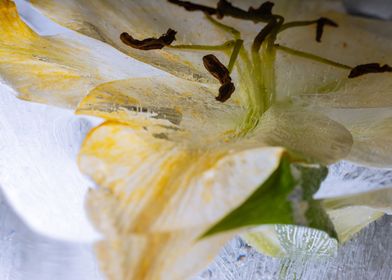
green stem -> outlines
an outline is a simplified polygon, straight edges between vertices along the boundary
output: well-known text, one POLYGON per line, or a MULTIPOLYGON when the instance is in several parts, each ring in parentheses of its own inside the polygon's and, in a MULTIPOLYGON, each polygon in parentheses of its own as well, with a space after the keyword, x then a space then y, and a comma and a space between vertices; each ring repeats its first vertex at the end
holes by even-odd
POLYGON ((232 40, 231 40, 219 45, 173 45, 167 46, 168 48, 186 50, 191 50, 210 51, 220 51, 229 49, 236 45, 236 41, 232 40))
POLYGON ((260 108, 259 117, 270 107, 273 97, 275 94, 275 75, 274 68, 275 54, 274 43, 276 40, 277 34, 281 27, 284 21, 283 17, 276 15, 270 21, 259 33, 254 40, 252 47, 252 57, 254 65, 254 76, 258 84, 257 100, 260 104, 260 108), (260 55, 260 48, 262 52, 260 55))
POLYGON ((264 89, 262 75, 261 64, 261 60, 259 52, 254 49, 252 49, 253 70, 253 76, 257 86, 256 85, 257 90, 256 94, 255 99, 256 104, 260 107, 260 114, 264 109, 264 104, 262 96, 264 95, 264 89))
POLYGON ((234 38, 238 40, 241 36, 240 32, 236 29, 230 26, 224 24, 216 20, 210 16, 211 15, 206 14, 206 17, 210 22, 211 23, 217 27, 227 32, 232 34, 234 38))
POLYGON ((241 48, 240 51, 240 56, 241 60, 245 65, 246 73, 242 72, 240 74, 242 78, 247 80, 247 82, 242 84, 244 84, 248 87, 251 86, 251 90, 247 90, 248 95, 247 96, 249 104, 255 104, 254 101, 255 103, 254 96, 256 95, 251 92, 255 92, 256 86, 255 81, 251 72, 253 68, 252 65, 251 61, 247 52, 245 48, 241 48))
POLYGON ((241 38, 241 33, 236 29, 230 26, 224 24, 216 20, 207 14, 206 17, 210 22, 212 24, 222 30, 229 33, 236 39, 236 43, 230 58, 228 68, 230 72, 233 70, 234 65, 236 65, 241 79, 246 81, 241 83, 246 89, 242 91, 248 94, 244 97, 248 100, 246 102, 248 105, 248 113, 240 129, 239 135, 245 135, 249 131, 253 129, 257 124, 258 117, 260 110, 260 102, 256 101, 258 87, 256 79, 254 79, 253 66, 250 57, 246 50, 243 46, 243 41, 241 38), (239 64, 234 64, 239 54, 240 60, 244 63, 244 67, 239 64))
POLYGON ((266 41, 262 51, 263 64, 262 65, 263 83, 265 91, 263 97, 263 102, 267 110, 270 107, 276 95, 275 67, 276 51, 274 47, 275 37, 271 37, 268 41, 266 41))
POLYGON ((232 52, 229 63, 227 68, 231 74, 241 49, 243 45, 243 40, 239 40, 241 39, 237 40, 236 41, 232 52))
POLYGON ((287 53, 293 55, 304 58, 319 62, 325 64, 340 68, 349 70, 353 69, 353 67, 343 64, 324 58, 316 55, 301 51, 296 50, 291 48, 276 44, 277 45, 274 45, 276 49, 287 53))

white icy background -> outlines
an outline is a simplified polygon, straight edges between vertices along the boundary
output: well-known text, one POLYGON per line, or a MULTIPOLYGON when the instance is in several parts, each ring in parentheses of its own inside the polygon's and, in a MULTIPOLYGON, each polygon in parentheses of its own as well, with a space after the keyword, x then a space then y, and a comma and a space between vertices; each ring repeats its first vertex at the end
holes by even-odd
MULTIPOLYGON (((97 119, 74 116, 71 111, 21 101, 15 98, 11 90, 4 86, 0 86, 0 258, 0 280, 47 280, 51 279, 64 280, 90 280, 101 279, 95 261, 91 246, 91 242, 99 237, 87 220, 84 210, 84 195, 92 183, 86 180, 79 172, 76 165, 76 157, 80 144, 88 130, 98 123, 97 119)), ((238 239, 231 242, 212 265, 196 279, 327 279, 392 279, 392 217, 386 217, 367 228, 354 239, 341 248, 336 258, 293 263, 288 260, 279 260, 260 255, 238 239)), ((392 172, 383 170, 372 170, 354 167, 348 163, 343 162, 331 168, 331 172, 317 196, 328 196, 332 194, 352 192, 362 192, 369 189, 392 187, 392 172)), ((65 31, 25 6, 24 1, 20 0, 21 12, 34 28, 42 34, 52 34, 65 31)))

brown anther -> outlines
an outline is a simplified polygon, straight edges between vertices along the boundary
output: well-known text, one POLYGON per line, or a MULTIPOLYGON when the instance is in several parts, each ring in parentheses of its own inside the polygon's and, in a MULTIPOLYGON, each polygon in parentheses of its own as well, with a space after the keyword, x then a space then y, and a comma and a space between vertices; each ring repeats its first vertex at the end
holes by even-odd
POLYGON ((268 35, 270 35, 275 29, 280 27, 281 21, 276 17, 272 17, 271 19, 266 26, 263 27, 254 40, 252 47, 253 51, 258 52, 260 49, 263 42, 264 42, 268 35))
POLYGON ((211 54, 210 54, 203 57, 203 63, 205 67, 209 72, 212 75, 217 79, 218 79, 221 84, 225 84, 232 81, 231 80, 231 79, 229 71, 219 60, 215 55, 211 54))
POLYGON ((261 22, 266 22, 271 18, 272 12, 273 3, 268 1, 264 3, 257 9, 251 8, 247 11, 234 6, 230 2, 226 0, 220 0, 218 3, 216 8, 208 6, 193 3, 189 1, 173 0, 168 0, 168 2, 172 3, 184 8, 189 11, 201 11, 210 15, 216 15, 220 19, 226 16, 232 17, 237 19, 250 20, 256 23, 261 22))
POLYGON ((369 64, 365 64, 359 65, 353 68, 350 73, 348 77, 350 78, 354 78, 360 76, 371 73, 377 73, 392 72, 392 67, 386 64, 382 66, 378 63, 367 63, 369 64))
POLYGON ((272 16, 272 9, 274 5, 274 3, 267 1, 260 5, 260 7, 256 9, 252 7, 249 8, 248 12, 251 14, 257 14, 263 17, 267 18, 272 16))
POLYGON ((216 98, 217 101, 223 102, 227 101, 235 90, 235 87, 230 76, 230 72, 219 60, 214 54, 210 54, 203 57, 203 63, 205 67, 209 72, 212 75, 221 83, 221 87, 219 89, 219 94, 216 98))
POLYGON ((217 14, 218 18, 223 18, 224 16, 228 16, 245 20, 251 20, 255 23, 268 21, 272 15, 272 8, 274 4, 268 1, 264 3, 257 9, 251 7, 246 11, 232 5, 229 1, 225 0, 221 0, 218 2, 217 9, 218 13, 217 14))
POLYGON ((316 40, 317 42, 321 42, 322 34, 323 36, 324 26, 338 27, 338 24, 330 19, 322 17, 321 18, 317 20, 316 33, 316 40))
POLYGON ((150 50, 161 49, 167 46, 171 45, 172 42, 176 40, 175 35, 176 37, 177 32, 171 29, 168 29, 166 33, 162 35, 158 38, 149 38, 141 40, 134 39, 132 36, 125 32, 120 35, 120 38, 123 43, 133 48, 141 50, 150 50))
POLYGON ((216 98, 216 100, 222 102, 222 103, 228 100, 234 92, 235 91, 235 87, 233 83, 231 82, 230 82, 223 85, 219 88, 219 94, 216 98))
POLYGON ((214 8, 198 4, 193 3, 188 1, 172 0, 168 0, 168 2, 172 3, 184 8, 188 11, 201 11, 208 14, 209 15, 213 15, 217 13, 217 10, 214 8))

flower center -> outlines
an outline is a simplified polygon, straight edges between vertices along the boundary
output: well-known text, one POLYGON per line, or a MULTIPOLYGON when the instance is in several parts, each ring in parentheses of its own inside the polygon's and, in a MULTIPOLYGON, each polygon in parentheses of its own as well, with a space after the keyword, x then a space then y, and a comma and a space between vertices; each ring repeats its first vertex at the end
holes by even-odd
POLYGON ((122 33, 120 39, 129 46, 141 50, 149 50, 167 48, 200 51, 204 52, 219 51, 229 56, 229 61, 226 67, 214 54, 208 54, 203 57, 203 63, 207 71, 220 82, 221 86, 216 100, 220 102, 226 102, 235 91, 235 86, 230 76, 235 66, 238 73, 238 82, 241 86, 241 93, 244 93, 248 112, 246 117, 240 129, 241 133, 246 133, 255 128, 262 114, 268 110, 274 102, 276 96, 275 73, 275 60, 277 51, 281 51, 291 55, 297 56, 340 68, 350 70, 347 78, 354 78, 369 73, 392 72, 392 66, 372 63, 351 67, 319 56, 276 44, 277 35, 285 30, 303 26, 316 25, 316 41, 321 42, 322 37, 325 26, 338 27, 338 24, 330 19, 323 17, 315 20, 286 22, 283 16, 272 13, 274 4, 268 1, 263 3, 257 8, 250 7, 247 11, 234 6, 226 0, 219 0, 216 7, 211 7, 181 0, 167 0, 172 4, 182 7, 188 11, 196 11, 203 12, 210 23, 231 35, 233 39, 218 45, 173 45, 176 33, 172 28, 158 38, 149 38, 142 40, 135 39, 127 33, 122 33), (221 22, 224 17, 229 17, 252 22, 256 24, 263 23, 262 27, 251 43, 251 49, 247 50, 238 30, 221 22))

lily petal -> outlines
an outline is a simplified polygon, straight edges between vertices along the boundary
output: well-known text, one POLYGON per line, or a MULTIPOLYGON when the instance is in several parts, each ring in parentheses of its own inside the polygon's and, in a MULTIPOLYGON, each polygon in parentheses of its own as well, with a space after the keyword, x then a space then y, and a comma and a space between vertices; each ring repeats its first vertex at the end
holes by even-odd
POLYGON ((155 136, 142 128, 138 129, 123 124, 107 123, 92 131, 86 139, 81 151, 79 164, 82 171, 93 179, 101 188, 90 193, 89 204, 91 216, 100 229, 106 232, 113 230, 143 233, 150 231, 169 231, 185 228, 211 225, 220 219, 231 210, 238 206, 263 182, 267 179, 278 166, 283 152, 282 148, 263 147, 256 149, 245 150, 228 147, 212 150, 179 145, 172 141, 155 136), (247 171, 245 176, 243 170, 247 171))
MULTIPOLYGON (((379 74, 371 74, 348 80, 350 70, 342 69, 304 58, 278 51, 277 62, 277 91, 281 98, 300 95, 296 98, 304 101, 302 102, 319 103, 334 107, 382 107, 389 106, 391 98, 391 73, 379 74)), ((310 53, 351 67, 372 62, 376 62, 384 64, 392 64, 392 41, 387 30, 392 30, 391 22, 354 17, 337 13, 318 13, 313 14, 316 18, 322 16, 330 18, 339 24, 338 28, 325 30, 321 44, 314 40, 315 32, 315 26, 293 28, 280 34, 278 40, 279 44, 298 50, 310 53)))
POLYGON ((318 107, 311 109, 324 112, 325 114, 343 124, 353 135, 354 143, 349 155, 348 154, 347 159, 356 163, 364 165, 385 168, 392 168, 392 146, 390 141, 390 137, 392 134, 392 112, 390 107, 382 108, 356 109, 340 109, 322 108, 318 107))
MULTIPOLYGON (((96 1, 86 0, 69 0, 65 1, 57 0, 40 0, 31 1, 33 5, 54 21, 66 27, 102 41, 133 57, 177 76, 190 80, 217 83, 205 70, 202 63, 202 53, 182 51, 168 49, 147 51, 137 50, 127 46, 120 40, 120 36, 123 32, 127 32, 137 39, 142 39, 162 36, 170 27, 178 32, 175 44, 187 44, 216 45, 224 43, 229 39, 226 33, 218 29, 206 20, 202 12, 190 13, 182 8, 172 4, 165 0, 161 1, 150 0, 138 1, 100 0, 96 1)), ((208 1, 212 6, 216 6, 216 1, 208 1)))
POLYGON ((299 154, 307 156, 312 159, 325 164, 331 163, 343 158, 349 154, 353 141, 350 132, 342 125, 323 115, 314 112, 306 111, 302 108, 297 108, 273 107, 263 115, 260 121, 260 124, 255 133, 255 137, 260 141, 273 145, 281 146, 299 154))
POLYGON ((384 188, 386 189, 381 189, 369 192, 336 198, 327 199, 323 203, 327 208, 332 209, 336 209, 354 206, 359 206, 368 207, 378 211, 383 212, 389 215, 392 215, 392 188, 384 188))
POLYGON ((1 0, 0 6, 0 77, 10 86, 18 92, 18 97, 28 100, 65 107, 74 108, 84 95, 97 85, 103 82, 134 76, 139 72, 149 73, 147 67, 138 68, 130 66, 132 62, 125 56, 93 40, 88 40, 72 33, 49 37, 41 37, 32 31, 19 17, 14 2, 7 0, 1 0))
POLYGON ((328 211, 332 221, 334 224, 340 240, 341 242, 345 242, 349 240, 353 235, 357 233, 366 226, 372 222, 380 218, 384 215, 384 212, 379 211, 365 206, 354 206, 333 210, 328 211))
POLYGON ((392 168, 392 145, 390 139, 392 135, 392 117, 367 125, 363 124, 360 126, 352 127, 354 142, 353 148, 348 158, 350 160, 364 164, 370 164, 373 166, 392 168))
POLYGON ((216 236, 196 242, 197 237, 201 234, 200 229, 189 229, 189 230, 147 234, 143 235, 130 234, 117 236, 117 238, 110 237, 108 241, 102 241, 96 245, 96 250, 102 269, 109 278, 113 280, 134 279, 143 279, 178 280, 187 279, 207 266, 219 252, 219 251, 232 235, 225 234, 216 236))
POLYGON ((289 47, 309 52, 340 63, 353 66, 374 62, 386 63, 391 64, 391 55, 392 49, 391 45, 392 39, 385 35, 389 32, 382 33, 382 30, 392 30, 392 25, 390 22, 356 17, 345 14, 334 12, 324 13, 318 15, 330 18, 339 24, 339 27, 324 33, 322 43, 314 41, 315 31, 314 26, 300 27, 281 33, 279 39, 279 43, 286 45, 289 47))
MULTIPOLYGON (((107 119, 135 125, 137 116, 144 115, 149 122, 144 124, 151 124, 151 120, 162 125, 178 127, 187 133, 181 134, 172 130, 156 131, 155 134, 161 134, 173 140, 181 135, 181 141, 186 137, 188 141, 203 143, 216 143, 221 140, 228 139, 245 115, 245 111, 233 99, 225 103, 217 102, 214 98, 216 89, 204 86, 197 83, 185 81, 177 78, 163 77, 165 78, 151 78, 131 79, 103 84, 92 91, 79 105, 76 113, 98 116, 107 119), (158 122, 159 117, 164 122, 158 122)), ((310 112, 306 112, 301 109, 276 107, 269 110, 261 119, 256 132, 248 138, 251 145, 257 147, 265 143, 272 145, 285 147, 309 158, 325 163, 330 163, 347 156, 351 148, 352 142, 352 136, 342 125, 320 114, 310 112)))
MULTIPOLYGON (((207 86, 173 77, 156 77, 154 78, 141 78, 115 81, 101 85, 90 92, 77 108, 77 113, 98 116, 106 119, 135 125, 136 120, 143 123, 159 125, 171 128, 164 131, 166 137, 177 137, 181 134, 176 131, 181 128, 183 137, 188 137, 188 141, 207 143, 216 142, 226 134, 229 135, 245 116, 245 110, 239 106, 235 100, 231 99, 224 103, 218 102, 215 98, 218 92, 218 87, 207 86)), ((160 134, 164 130, 162 126, 160 134)))
POLYGON ((92 221, 105 236, 107 240, 98 244, 98 254, 104 269, 112 279, 182 279, 208 263, 228 239, 226 233, 196 242, 203 233, 232 210, 242 203, 278 168, 283 152, 282 148, 262 147, 248 150, 227 148, 215 149, 197 149, 193 146, 183 146, 169 140, 156 137, 147 130, 126 124, 108 122, 93 130, 85 141, 80 154, 79 165, 83 172, 91 177, 100 187, 89 192, 87 207, 92 221))
POLYGON ((365 108, 392 107, 392 73, 379 73, 377 74, 369 74, 353 79, 346 79, 341 82, 340 85, 328 92, 319 93, 301 94, 293 99, 307 105, 313 105, 338 108, 365 108))

